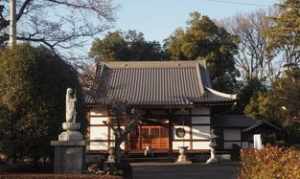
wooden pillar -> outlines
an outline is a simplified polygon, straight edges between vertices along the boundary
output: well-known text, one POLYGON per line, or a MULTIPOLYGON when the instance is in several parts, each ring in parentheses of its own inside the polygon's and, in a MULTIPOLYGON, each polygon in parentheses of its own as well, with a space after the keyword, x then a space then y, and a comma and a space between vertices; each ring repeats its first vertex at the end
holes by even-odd
POLYGON ((190 125, 190 150, 194 149, 193 148, 193 135, 192 131, 193 127, 192 123, 192 119, 191 115, 192 117, 192 113, 191 109, 189 109, 188 118, 188 120, 190 124, 189 127, 190 125))
POLYGON ((173 124, 173 118, 172 111, 170 111, 168 112, 168 116, 169 124, 168 122, 169 126, 168 124, 169 128, 169 152, 168 150, 169 155, 171 155, 173 151, 172 149, 172 145, 173 137, 172 138, 173 134, 173 128, 172 130, 173 126, 172 128, 173 124))
POLYGON ((138 150, 142 150, 142 123, 139 125, 138 126, 139 130, 138 143, 139 145, 138 150))

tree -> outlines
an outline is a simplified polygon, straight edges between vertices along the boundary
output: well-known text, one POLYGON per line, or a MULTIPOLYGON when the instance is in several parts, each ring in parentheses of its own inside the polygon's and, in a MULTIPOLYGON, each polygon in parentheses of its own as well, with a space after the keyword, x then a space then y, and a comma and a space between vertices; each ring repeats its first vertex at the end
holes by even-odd
POLYGON ((6 154, 9 158, 14 160, 29 157, 37 160, 43 157, 48 157, 50 153, 50 140, 55 140, 61 128, 60 126, 65 118, 65 90, 69 87, 75 88, 80 95, 80 88, 76 71, 69 65, 44 47, 34 47, 26 44, 20 45, 13 49, 4 49, 0 54, 0 137, 0 152, 6 154))
POLYGON ((285 117, 284 125, 289 125, 295 123, 300 123, 300 68, 296 66, 292 67, 290 67, 286 70, 281 79, 280 79, 276 81, 275 82, 273 86, 273 92, 277 99, 281 109, 282 110, 285 117))
POLYGON ((279 79, 275 81, 272 85, 272 90, 264 93, 260 93, 251 99, 250 103, 246 106, 245 113, 253 117, 260 119, 271 120, 276 121, 285 127, 292 125, 296 123, 300 123, 300 79, 300 68, 296 67, 292 69, 286 70, 284 75, 279 79))
POLYGON ((279 14, 270 18, 273 24, 270 28, 266 29, 265 33, 268 43, 268 49, 270 53, 276 54, 283 55, 283 61, 287 64, 300 64, 300 10, 299 12, 300 6, 300 0, 283 0, 279 5, 279 14))
MULTIPOLYGON (((18 40, 40 43, 52 49, 68 49, 81 46, 88 38, 98 34, 109 28, 112 21, 114 20, 113 13, 115 9, 112 4, 111 0, 32 0, 17 0, 17 24, 19 25, 17 37, 18 40)), ((0 45, 4 46, 6 41, 8 40, 8 35, 7 28, 9 24, 9 17, 7 17, 8 5, 9 0, 2 0, 2 5, 0 9, 0 45)))
POLYGON ((280 111, 280 104, 279 104, 277 99, 272 93, 272 91, 269 91, 265 92, 258 92, 256 95, 252 96, 252 97, 249 103, 245 108, 245 114, 256 119, 265 120, 267 120, 276 123, 280 125, 282 124, 282 121, 280 121, 282 116, 282 111, 280 111))
POLYGON ((205 60, 209 70, 214 88, 226 91, 231 92, 235 84, 235 79, 238 74, 238 72, 235 68, 234 56, 237 52, 238 46, 238 38, 235 36, 229 33, 222 27, 217 26, 209 17, 203 16, 197 12, 193 12, 190 16, 190 20, 188 21, 188 25, 186 29, 177 29, 173 35, 166 39, 164 45, 166 52, 170 57, 171 60, 205 60))
POLYGON ((266 81, 271 82, 276 78, 278 74, 278 70, 274 64, 276 64, 276 58, 268 53, 267 46, 268 45, 266 37, 264 35, 264 31, 271 27, 272 23, 268 16, 277 14, 276 13, 275 9, 263 10, 261 9, 254 12, 247 14, 240 14, 235 16, 231 18, 226 19, 220 22, 229 32, 239 37, 240 41, 239 46, 239 53, 235 57, 236 65, 242 76, 243 80, 259 80, 262 82, 266 81))
POLYGON ((250 102, 251 98, 257 95, 258 95, 259 92, 266 92, 267 90, 267 88, 265 86, 259 79, 253 78, 254 79, 244 81, 239 90, 238 95, 238 99, 237 104, 235 107, 235 111, 239 113, 243 113, 245 109, 245 108, 250 102))
POLYGON ((112 106, 112 111, 113 117, 111 121, 104 123, 107 125, 111 128, 114 134, 115 139, 114 148, 114 152, 116 159, 116 163, 120 163, 122 156, 121 144, 127 141, 129 133, 134 129, 135 129, 137 125, 141 122, 141 113, 134 108, 130 106, 124 102, 116 101, 112 106))
POLYGON ((97 39, 94 41, 89 53, 91 57, 95 58, 96 60, 113 61, 117 60, 122 61, 134 61, 157 60, 162 60, 163 56, 163 53, 159 42, 153 41, 146 41, 143 34, 132 30, 125 32, 118 31, 109 33, 102 39, 97 39))

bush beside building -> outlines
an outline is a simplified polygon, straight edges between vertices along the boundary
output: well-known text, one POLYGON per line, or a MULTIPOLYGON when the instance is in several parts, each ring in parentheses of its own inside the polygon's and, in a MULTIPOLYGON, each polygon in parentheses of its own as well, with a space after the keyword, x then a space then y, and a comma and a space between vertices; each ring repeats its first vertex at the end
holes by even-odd
POLYGON ((300 150, 293 148, 282 148, 274 146, 268 146, 263 149, 264 150, 246 149, 241 151, 241 162, 240 179, 264 179, 271 178, 287 178, 300 179, 300 150))

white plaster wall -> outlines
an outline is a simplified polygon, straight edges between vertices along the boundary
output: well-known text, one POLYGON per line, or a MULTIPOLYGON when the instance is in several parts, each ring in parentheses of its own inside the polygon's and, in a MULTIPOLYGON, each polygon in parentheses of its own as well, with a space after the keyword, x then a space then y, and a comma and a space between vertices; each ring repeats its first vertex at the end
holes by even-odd
POLYGON ((108 138, 108 127, 104 126, 90 126, 90 140, 107 140, 108 138))
POLYGON ((100 125, 98 124, 103 125, 104 123, 104 122, 109 120, 109 117, 90 117, 90 124, 93 125, 100 125))
POLYGON ((192 124, 210 124, 210 117, 208 116, 192 116, 192 124))
POLYGON ((224 138, 225 142, 227 140, 241 140, 241 133, 240 129, 225 129, 223 130, 224 134, 224 138))
POLYGON ((210 137, 210 126, 192 126, 192 137, 193 141, 195 139, 209 139, 210 137))
POLYGON ((108 114, 106 110, 99 111, 93 110, 95 111, 91 111, 90 114, 92 116, 96 115, 98 116, 102 115, 100 116, 107 116, 107 114, 108 114))
POLYGON ((108 143, 106 142, 90 142, 89 149, 90 150, 108 150, 108 143))
POLYGON ((211 142, 207 141, 194 141, 192 144, 192 149, 195 150, 208 150, 209 148, 209 143, 211 142))
POLYGON ((197 114, 202 115, 209 115, 210 113, 210 112, 209 108, 202 107, 200 108, 196 108, 192 109, 192 114, 197 115, 197 114))
POLYGON ((190 130, 191 130, 190 126, 175 125, 173 128, 173 139, 178 140, 186 139, 190 139, 190 130), (184 128, 185 132, 185 136, 182 138, 178 138, 176 134, 176 129, 178 128, 184 128))
POLYGON ((179 146, 180 147, 184 146, 188 148, 189 151, 190 147, 190 142, 186 141, 182 142, 184 141, 173 141, 172 144, 172 150, 179 150, 179 146))

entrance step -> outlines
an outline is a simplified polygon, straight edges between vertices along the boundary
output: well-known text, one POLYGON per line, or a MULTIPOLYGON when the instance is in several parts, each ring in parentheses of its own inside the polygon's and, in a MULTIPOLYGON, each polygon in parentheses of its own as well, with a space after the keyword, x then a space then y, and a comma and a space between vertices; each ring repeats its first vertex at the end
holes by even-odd
POLYGON ((129 153, 128 156, 129 161, 132 162, 172 162, 176 161, 176 155, 164 153, 153 153, 147 156, 146 156, 142 153, 129 153))
POLYGON ((131 162, 136 162, 134 163, 143 162, 173 162, 177 160, 175 158, 165 157, 144 157, 142 158, 130 158, 128 159, 130 163, 131 162))

